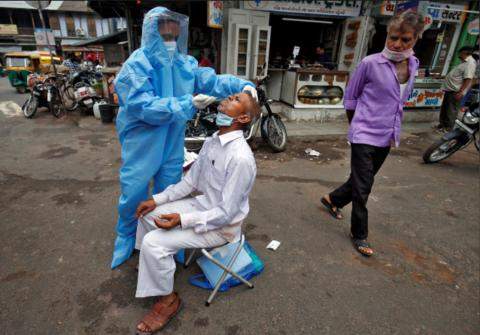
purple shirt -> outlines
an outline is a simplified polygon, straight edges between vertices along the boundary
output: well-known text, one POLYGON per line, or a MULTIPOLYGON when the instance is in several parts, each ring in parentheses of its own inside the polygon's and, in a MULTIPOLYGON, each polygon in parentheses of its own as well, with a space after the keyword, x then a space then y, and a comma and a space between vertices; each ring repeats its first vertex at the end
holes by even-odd
POLYGON ((408 82, 402 97, 400 95, 400 84, 397 77, 395 64, 384 57, 381 53, 366 56, 357 67, 350 79, 345 92, 344 105, 346 110, 355 110, 354 116, 350 126, 348 138, 351 143, 366 144, 381 147, 390 146, 392 141, 398 146, 400 141, 401 122, 403 115, 403 105, 412 91, 415 77, 419 62, 417 58, 412 55, 409 59, 409 70, 410 74, 408 82))

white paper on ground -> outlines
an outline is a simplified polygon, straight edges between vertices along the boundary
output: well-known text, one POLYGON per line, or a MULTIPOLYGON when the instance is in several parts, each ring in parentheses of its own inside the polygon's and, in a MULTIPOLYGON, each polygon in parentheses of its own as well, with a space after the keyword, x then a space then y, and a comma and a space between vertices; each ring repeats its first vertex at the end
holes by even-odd
POLYGON ((281 243, 280 242, 276 240, 272 240, 267 246, 266 248, 274 251, 279 247, 281 243))
POLYGON ((313 156, 317 157, 321 155, 320 152, 317 151, 311 148, 307 148, 305 151, 305 153, 311 156, 313 156))

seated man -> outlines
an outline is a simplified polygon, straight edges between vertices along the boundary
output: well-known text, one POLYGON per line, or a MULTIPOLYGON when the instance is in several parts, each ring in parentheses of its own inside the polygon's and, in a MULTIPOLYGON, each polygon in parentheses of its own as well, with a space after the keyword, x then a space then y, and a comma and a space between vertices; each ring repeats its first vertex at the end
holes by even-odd
POLYGON ((256 173, 256 166, 253 154, 243 135, 243 129, 259 114, 260 108, 250 94, 240 93, 223 100, 219 106, 216 122, 220 130, 205 141, 197 159, 185 177, 178 183, 169 187, 159 194, 153 195, 153 199, 143 202, 138 206, 136 214, 139 219, 136 238, 136 249, 140 250, 139 268, 136 297, 160 296, 159 300, 137 326, 138 331, 149 333, 161 329, 179 310, 181 301, 177 293, 173 292, 175 265, 173 256, 180 250, 186 248, 211 248, 230 242, 238 241, 241 235, 241 225, 249 211, 248 196, 253 186, 256 173), (194 197, 189 195, 194 191, 202 193, 194 197))

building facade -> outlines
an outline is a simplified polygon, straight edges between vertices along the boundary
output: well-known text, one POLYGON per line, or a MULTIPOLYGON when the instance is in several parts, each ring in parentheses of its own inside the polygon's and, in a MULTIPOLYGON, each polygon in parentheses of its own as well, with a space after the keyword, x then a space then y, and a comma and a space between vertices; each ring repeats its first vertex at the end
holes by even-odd
MULTIPOLYGON (((126 21, 122 18, 102 18, 87 6, 87 1, 50 1, 48 5, 43 10, 44 21, 47 29, 51 29, 54 36, 57 54, 58 52, 75 51, 72 45, 81 41, 85 41, 94 38, 108 35, 126 27, 126 21)), ((0 54, 11 51, 26 51, 39 49, 43 48, 36 45, 35 31, 42 28, 40 17, 37 8, 37 1, 0 1, 0 54)))

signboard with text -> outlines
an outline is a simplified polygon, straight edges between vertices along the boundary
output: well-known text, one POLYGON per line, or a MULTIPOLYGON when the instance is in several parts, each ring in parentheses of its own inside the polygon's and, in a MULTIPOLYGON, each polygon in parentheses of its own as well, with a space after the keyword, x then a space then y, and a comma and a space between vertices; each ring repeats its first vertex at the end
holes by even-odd
POLYGON ((444 92, 439 88, 414 88, 408 99, 405 103, 404 107, 434 107, 436 108, 441 106, 443 99, 444 92))
POLYGON ((419 3, 419 0, 398 0, 396 6, 396 14, 404 12, 408 10, 413 11, 417 11, 419 3))
POLYGON ((13 24, 0 24, 0 35, 17 35, 18 33, 17 25, 13 24))
POLYGON ((346 17, 359 16, 362 2, 361 0, 346 0, 340 1, 318 0, 282 0, 274 1, 257 0, 253 1, 244 1, 244 9, 278 12, 304 14, 338 16, 346 17))
POLYGON ((34 34, 36 43, 39 46, 44 46, 51 45, 49 46, 55 45, 55 40, 53 32, 51 29, 35 28, 34 34))
POLYGON ((464 11, 468 9, 468 5, 454 4, 450 4, 431 2, 421 2, 419 6, 419 10, 424 14, 430 15, 434 21, 435 20, 446 22, 463 23, 465 17, 465 13, 464 11))

